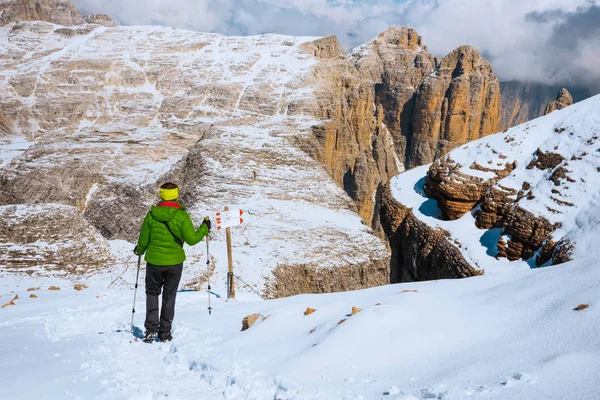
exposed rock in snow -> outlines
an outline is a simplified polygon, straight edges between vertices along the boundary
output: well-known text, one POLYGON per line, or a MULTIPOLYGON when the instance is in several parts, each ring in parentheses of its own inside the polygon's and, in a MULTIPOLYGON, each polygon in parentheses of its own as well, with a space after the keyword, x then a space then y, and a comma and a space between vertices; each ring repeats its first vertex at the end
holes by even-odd
POLYGON ((29 274, 48 272, 59 274, 76 274, 87 273, 104 266, 111 261, 108 243, 83 216, 77 209, 66 205, 52 204, 26 205, 10 205, 0 207, 0 261, 3 270, 22 272, 29 274))
POLYGON ((545 115, 557 110, 560 110, 569 106, 573 105, 573 98, 567 89, 563 88, 559 92, 555 100, 547 105, 544 114, 545 115))
POLYGON ((436 279, 449 279, 470 277, 478 274, 477 270, 470 266, 456 247, 452 245, 447 232, 430 226, 416 218, 412 210, 401 203, 394 198, 389 185, 383 188, 381 217, 383 226, 389 241, 392 252, 390 271, 390 281, 394 283, 431 280, 436 279))
MULTIPOLYGON (((39 20, 67 26, 72 25, 79 25, 87 21, 71 3, 70 0, 0 0, 0 26, 16 21, 32 21, 39 20)), ((105 21, 111 20, 106 15, 99 19, 105 21)))
MULTIPOLYGON (((407 208, 412 208, 415 216, 433 229, 440 228, 447 231, 448 242, 438 245, 445 247, 449 242, 457 247, 465 261, 478 269, 485 269, 486 273, 511 269, 560 263, 572 258, 589 257, 598 254, 598 249, 589 242, 599 228, 600 193, 597 189, 596 176, 600 170, 600 156, 597 148, 600 144, 600 95, 507 131, 460 147, 427 168, 420 168, 398 176, 392 183, 392 190, 396 199, 407 208), (516 262, 510 263, 496 259, 503 257, 516 262), (527 264, 515 260, 527 260, 527 264)), ((411 254, 405 250, 421 244, 406 237, 392 245, 398 255, 407 257, 411 254)), ((394 227, 389 222, 383 225, 394 227)))

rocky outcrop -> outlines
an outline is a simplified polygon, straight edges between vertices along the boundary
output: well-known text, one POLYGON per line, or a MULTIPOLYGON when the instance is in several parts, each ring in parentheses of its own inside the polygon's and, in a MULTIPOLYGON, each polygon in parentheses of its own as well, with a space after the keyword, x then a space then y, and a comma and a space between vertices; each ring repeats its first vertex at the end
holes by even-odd
POLYGON ((12 133, 11 126, 7 118, 4 114, 2 110, 2 108, 0 108, 0 136, 4 135, 8 135, 12 133))
MULTIPOLYGON (((36 21, 34 20, 49 22, 60 25, 69 26, 80 25, 87 21, 72 4, 69 0, 0 0, 0 26, 16 21, 36 21)), ((98 20, 104 23, 111 21, 109 17, 105 16, 101 16, 98 20)))
POLYGON ((382 192, 382 225, 388 238, 392 252, 390 268, 390 282, 394 283, 442 279, 462 278, 479 275, 479 271, 470 266, 455 246, 451 244, 445 232, 431 227, 416 218, 410 209, 395 200, 391 192, 389 185, 385 185, 382 192))
POLYGON ((379 229, 379 211, 381 190, 391 177, 409 167, 427 163, 465 142, 496 132, 500 121, 499 84, 488 63, 472 47, 461 47, 440 61, 429 53, 422 39, 414 29, 403 27, 392 27, 364 45, 356 49, 345 59, 339 56, 339 46, 335 38, 322 39, 312 44, 308 51, 323 58, 314 70, 315 85, 318 89, 315 117, 329 121, 314 127, 312 142, 300 144, 302 148, 325 165, 333 178, 350 196, 356 203, 361 217, 375 229, 379 229))
POLYGON ((565 108, 569 106, 573 105, 573 98, 567 89, 563 88, 558 92, 556 99, 547 105, 545 110, 544 115, 550 114, 551 112, 565 108))
POLYGON ((110 250, 108 243, 82 215, 76 208, 57 204, 25 205, 12 205, 0 207, 0 262, 6 270, 31 274, 41 273, 45 271, 56 272, 60 274, 77 274, 86 273, 104 266, 111 261, 110 250))
POLYGON ((416 95, 413 123, 413 132, 407 157, 407 167, 413 167, 430 163, 447 153, 454 148, 467 142, 498 132, 500 124, 500 95, 499 80, 493 75, 491 65, 480 56, 479 52, 470 46, 462 46, 444 58, 434 71, 425 78, 416 95))
POLYGON ((87 15, 84 15, 84 19, 85 23, 90 24, 95 24, 107 26, 112 27, 116 26, 116 24, 112 18, 105 14, 91 14, 87 15))
MULTIPOLYGON (((501 130, 505 130, 511 127, 522 124, 539 117, 545 115, 546 107, 556 99, 556 93, 562 89, 553 85, 516 81, 500 82, 502 106, 501 130)), ((588 88, 569 87, 569 91, 573 96, 574 102, 581 101, 593 95, 588 88)))
POLYGON ((516 167, 516 163, 507 163, 503 169, 487 169, 475 163, 469 167, 474 170, 494 173, 496 177, 492 179, 484 179, 461 172, 461 166, 450 157, 452 156, 446 156, 432 164, 427 175, 424 187, 425 194, 429 197, 437 200, 446 217, 451 220, 458 219, 468 212, 477 204, 481 201, 484 196, 497 181, 505 177, 516 167))
POLYGON ((384 260, 372 259, 363 263, 338 267, 334 269, 328 268, 319 268, 313 265, 279 265, 273 271, 273 277, 266 280, 264 295, 270 298, 278 298, 311 293, 326 293, 355 290, 369 287, 385 285, 390 282, 390 267, 388 258, 384 260))

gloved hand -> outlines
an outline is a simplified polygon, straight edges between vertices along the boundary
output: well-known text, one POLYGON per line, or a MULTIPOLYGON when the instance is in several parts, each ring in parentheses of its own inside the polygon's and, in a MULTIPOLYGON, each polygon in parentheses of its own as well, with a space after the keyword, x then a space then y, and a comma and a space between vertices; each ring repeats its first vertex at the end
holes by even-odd
POLYGON ((133 250, 134 254, 138 256, 144 255, 143 254, 143 252, 139 252, 137 245, 133 250))
POLYGON ((210 232, 212 225, 212 224, 209 217, 205 217, 204 221, 203 222, 207 227, 209 231, 210 232))

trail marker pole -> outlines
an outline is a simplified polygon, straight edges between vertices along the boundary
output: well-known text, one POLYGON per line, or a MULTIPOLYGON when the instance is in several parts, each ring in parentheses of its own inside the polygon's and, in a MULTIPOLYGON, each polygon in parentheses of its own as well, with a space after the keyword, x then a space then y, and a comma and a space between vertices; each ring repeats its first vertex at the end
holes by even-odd
MULTIPOLYGON (((228 275, 228 299, 235 299, 235 291, 233 271, 232 247, 231 236, 231 230, 229 226, 226 229, 227 252, 228 260, 228 268, 229 266, 228 275)), ((229 206, 225 206, 225 211, 229 211, 229 206)))
POLYGON ((217 225, 219 230, 226 228, 227 251, 228 259, 228 266, 229 266, 227 278, 227 298, 235 299, 235 292, 233 268, 232 250, 231 231, 230 227, 241 225, 243 222, 242 216, 244 211, 240 209, 230 211, 228 206, 225 206, 223 212, 217 212, 216 217, 217 225))
POLYGON ((208 311, 210 316, 212 314, 211 299, 211 294, 210 277, 210 273, 209 269, 210 263, 209 242, 209 237, 207 234, 206 238, 207 252, 207 262, 206 262, 208 274, 208 311))

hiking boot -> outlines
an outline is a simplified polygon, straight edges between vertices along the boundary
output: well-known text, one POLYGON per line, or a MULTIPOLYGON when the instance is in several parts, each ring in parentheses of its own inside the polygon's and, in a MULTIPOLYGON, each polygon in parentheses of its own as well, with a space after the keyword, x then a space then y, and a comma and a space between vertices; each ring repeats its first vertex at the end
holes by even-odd
POLYGON ((173 339, 171 334, 170 332, 168 333, 160 333, 158 337, 161 342, 167 342, 172 340, 173 339))
POLYGON ((151 343, 155 341, 158 337, 158 332, 154 331, 147 331, 143 339, 144 342, 147 343, 151 343))

